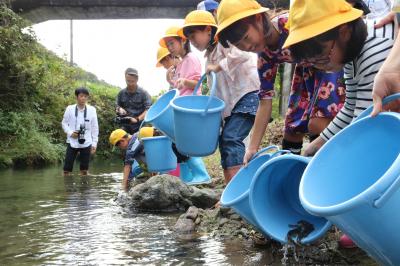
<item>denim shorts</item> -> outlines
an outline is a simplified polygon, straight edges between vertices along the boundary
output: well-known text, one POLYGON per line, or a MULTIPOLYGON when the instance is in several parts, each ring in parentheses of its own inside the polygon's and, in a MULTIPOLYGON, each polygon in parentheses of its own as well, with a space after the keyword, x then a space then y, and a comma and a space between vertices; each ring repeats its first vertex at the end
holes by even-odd
POLYGON ((235 166, 242 165, 245 152, 245 145, 243 141, 248 135, 254 123, 255 117, 254 115, 246 113, 232 113, 229 117, 225 118, 225 123, 219 138, 219 148, 221 156, 221 164, 223 169, 227 169, 235 166))

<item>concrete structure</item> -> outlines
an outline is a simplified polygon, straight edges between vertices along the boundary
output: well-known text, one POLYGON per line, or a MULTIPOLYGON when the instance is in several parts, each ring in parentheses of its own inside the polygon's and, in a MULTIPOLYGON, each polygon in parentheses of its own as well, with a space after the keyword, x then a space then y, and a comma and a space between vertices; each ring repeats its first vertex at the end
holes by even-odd
POLYGON ((13 10, 34 23, 37 23, 48 20, 61 19, 131 19, 154 18, 183 18, 187 13, 196 8, 197 4, 200 0, 12 0, 11 5, 13 10))

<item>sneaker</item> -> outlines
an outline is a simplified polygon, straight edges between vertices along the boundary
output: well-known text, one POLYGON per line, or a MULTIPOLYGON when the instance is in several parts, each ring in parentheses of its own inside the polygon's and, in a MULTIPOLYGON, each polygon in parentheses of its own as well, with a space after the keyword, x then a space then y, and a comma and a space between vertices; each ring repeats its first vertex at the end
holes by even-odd
POLYGON ((353 248, 357 247, 355 243, 346 235, 342 235, 339 240, 339 246, 343 248, 353 248))

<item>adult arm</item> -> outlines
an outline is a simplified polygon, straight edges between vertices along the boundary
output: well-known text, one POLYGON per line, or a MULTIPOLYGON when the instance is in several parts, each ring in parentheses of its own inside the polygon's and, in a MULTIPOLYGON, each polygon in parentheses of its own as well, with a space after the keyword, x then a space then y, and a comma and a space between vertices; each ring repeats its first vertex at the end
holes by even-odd
POLYGON ((99 130, 97 115, 97 113, 95 107, 93 107, 94 116, 93 117, 91 121, 91 125, 92 143, 92 148, 91 153, 93 154, 96 152, 98 140, 99 130))
POLYGON ((69 119, 70 107, 67 107, 64 113, 62 123, 61 122, 64 133, 65 132, 68 137, 75 137, 75 134, 77 138, 77 135, 74 129, 72 129, 69 127, 69 123, 72 121, 68 121, 71 119, 69 119))

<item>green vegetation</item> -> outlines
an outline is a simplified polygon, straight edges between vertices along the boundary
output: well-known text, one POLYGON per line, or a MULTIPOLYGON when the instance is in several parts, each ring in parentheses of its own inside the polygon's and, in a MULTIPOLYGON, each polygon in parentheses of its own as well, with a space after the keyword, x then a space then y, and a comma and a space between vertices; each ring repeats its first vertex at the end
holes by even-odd
POLYGON ((114 116, 113 106, 118 89, 98 80, 93 74, 88 73, 77 67, 72 67, 66 62, 47 50, 37 42, 33 33, 27 29, 28 24, 4 5, 0 5, 0 144, 0 167, 7 167, 15 165, 39 165, 61 161, 64 155, 65 147, 65 135, 62 130, 61 123, 64 111, 67 105, 75 103, 74 88, 81 86, 87 86, 91 91, 90 103, 97 108, 100 130, 100 138, 98 148, 99 154, 106 155, 110 150, 107 139, 109 133, 114 127, 112 120, 114 116))

